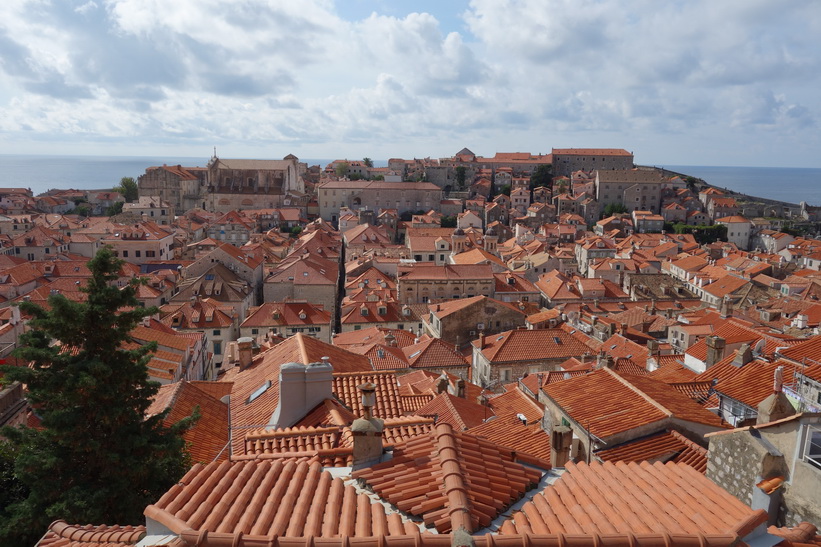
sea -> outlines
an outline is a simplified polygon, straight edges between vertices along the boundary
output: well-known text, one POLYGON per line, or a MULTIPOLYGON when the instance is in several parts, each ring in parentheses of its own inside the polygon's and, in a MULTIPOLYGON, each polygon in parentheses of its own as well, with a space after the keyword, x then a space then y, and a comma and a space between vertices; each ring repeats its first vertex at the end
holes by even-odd
MULTIPOLYGON (((98 156, 13 155, 0 155, 0 187, 28 187, 37 195, 52 189, 109 189, 117 186, 122 177, 137 177, 145 172, 146 168, 163 164, 204 167, 210 159, 206 157, 98 156)), ((713 166, 660 165, 669 170, 702 179, 712 185, 755 196, 795 203, 805 201, 810 205, 821 206, 821 168, 741 167, 713 166)), ((327 165, 332 159, 299 159, 311 165, 327 165)), ((387 166, 387 160, 374 160, 375 166, 387 166)))

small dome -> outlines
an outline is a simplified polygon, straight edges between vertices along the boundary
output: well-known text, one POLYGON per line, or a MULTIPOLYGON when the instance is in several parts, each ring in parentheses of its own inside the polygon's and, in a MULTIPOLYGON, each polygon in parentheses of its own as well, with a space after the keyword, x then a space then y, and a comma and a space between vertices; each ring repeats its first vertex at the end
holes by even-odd
POLYGON ((488 236, 493 237, 497 236, 496 232, 493 227, 490 227, 485 234, 486 238, 488 236))
POLYGON ((464 230, 460 227, 458 227, 454 230, 453 235, 458 236, 464 236, 465 234, 464 230))

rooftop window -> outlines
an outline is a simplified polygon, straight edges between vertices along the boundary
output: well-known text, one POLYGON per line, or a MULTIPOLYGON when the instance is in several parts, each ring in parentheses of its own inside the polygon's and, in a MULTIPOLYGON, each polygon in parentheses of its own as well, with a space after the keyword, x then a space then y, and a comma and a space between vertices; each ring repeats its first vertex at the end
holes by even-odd
POLYGON ((263 394, 267 389, 271 387, 272 383, 269 379, 250 395, 246 401, 246 405, 252 402, 257 398, 263 394))

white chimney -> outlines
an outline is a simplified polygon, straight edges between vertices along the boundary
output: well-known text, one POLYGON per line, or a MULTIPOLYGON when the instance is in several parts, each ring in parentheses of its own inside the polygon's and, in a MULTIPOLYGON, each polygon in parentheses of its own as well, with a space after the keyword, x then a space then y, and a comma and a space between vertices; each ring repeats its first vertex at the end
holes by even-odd
POLYGON ((281 365, 279 379, 279 398, 278 405, 271 417, 268 426, 274 428, 283 428, 292 426, 324 400, 332 398, 333 369, 327 358, 323 358, 323 362, 315 363, 306 366, 298 363, 289 363, 281 365))

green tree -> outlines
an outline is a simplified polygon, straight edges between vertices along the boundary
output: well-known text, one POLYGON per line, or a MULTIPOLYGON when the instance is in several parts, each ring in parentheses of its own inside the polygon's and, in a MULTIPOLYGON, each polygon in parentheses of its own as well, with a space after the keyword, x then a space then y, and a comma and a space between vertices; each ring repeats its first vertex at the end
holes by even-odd
POLYGON ((363 160, 363 162, 367 168, 373 168, 373 163, 372 159, 368 157, 364 157, 363 160))
POLYGON ((540 164, 532 172, 530 180, 530 189, 532 190, 540 186, 551 187, 553 178, 552 171, 552 164, 540 164))
POLYGON ((563 179, 557 186, 557 193, 560 194, 566 193, 567 189, 567 185, 563 179))
POLYGON ((440 221, 440 226, 444 228, 455 228, 457 225, 457 220, 456 216, 448 215, 450 216, 443 216, 440 221))
POLYGON ((609 204, 605 206, 604 212, 604 216, 607 217, 617 214, 623 214, 628 212, 627 208, 621 203, 614 202, 609 204))
POLYGON ((81 203, 66 213, 80 216, 89 217, 91 214, 92 210, 91 206, 87 203, 81 203))
POLYGON ((457 189, 462 191, 465 187, 466 177, 466 166, 459 166, 455 168, 456 177, 457 189))
POLYGON ((349 163, 345 162, 338 162, 335 167, 335 172, 338 177, 342 177, 346 176, 349 170, 349 163))
POLYGON ((164 413, 146 419, 146 411, 159 386, 149 380, 146 365, 155 346, 150 345, 127 349, 122 345, 130 340, 130 333, 144 316, 156 313, 156 308, 141 308, 136 299, 136 282, 121 289, 114 284, 122 265, 110 248, 102 248, 88 264, 91 276, 87 285, 85 302, 73 302, 56 293, 48 297, 49 310, 28 302, 21 303, 21 310, 30 316, 29 331, 20 336, 20 346, 13 355, 32 364, 28 367, 0 367, 7 381, 20 381, 27 385, 29 402, 41 418, 43 430, 6 427, 1 432, 15 448, 14 476, 29 494, 6 508, 8 517, 0 525, 0 545, 32 545, 51 521, 59 518, 78 523, 139 524, 146 504, 156 501, 189 467, 182 434, 193 420, 187 418, 171 428, 163 427, 164 413))
POLYGON ((122 213, 124 202, 116 202, 110 206, 106 208, 106 215, 110 217, 122 213))
POLYGON ((120 182, 120 185, 113 189, 124 196, 126 202, 130 202, 135 201, 138 197, 138 186, 133 177, 123 177, 120 182))

